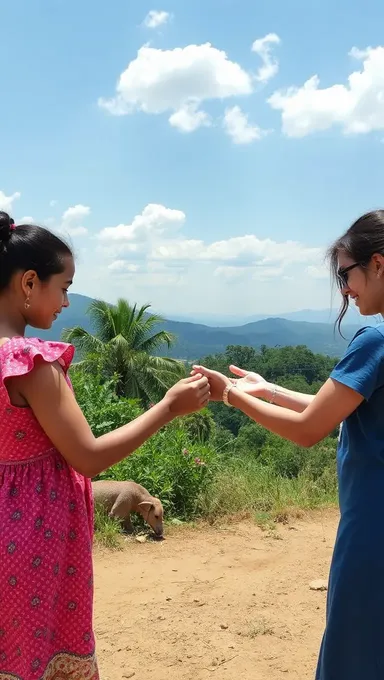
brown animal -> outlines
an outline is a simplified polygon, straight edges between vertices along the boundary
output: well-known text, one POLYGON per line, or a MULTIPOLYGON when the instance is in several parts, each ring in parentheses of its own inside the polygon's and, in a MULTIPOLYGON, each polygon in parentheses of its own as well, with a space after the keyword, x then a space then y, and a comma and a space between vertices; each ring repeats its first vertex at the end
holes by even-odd
POLYGON ((163 536, 163 508, 160 500, 150 495, 148 491, 140 485, 132 481, 123 481, 104 480, 92 482, 93 497, 96 503, 102 505, 110 517, 116 518, 120 520, 125 531, 131 533, 133 529, 131 522, 130 515, 133 511, 139 513, 150 526, 158 537, 163 536))

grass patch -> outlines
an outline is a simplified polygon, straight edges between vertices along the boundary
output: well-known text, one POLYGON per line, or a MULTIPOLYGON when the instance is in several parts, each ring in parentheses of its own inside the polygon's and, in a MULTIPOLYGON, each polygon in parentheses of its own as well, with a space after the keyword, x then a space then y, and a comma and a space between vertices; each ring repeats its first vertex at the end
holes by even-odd
POLYGON ((269 467, 265 466, 250 458, 241 458, 230 462, 224 467, 217 471, 211 485, 200 497, 201 514, 208 519, 214 521, 225 516, 248 512, 254 517, 257 524, 264 528, 268 528, 271 522, 287 522, 290 518, 299 516, 306 510, 332 505, 337 502, 336 478, 331 473, 326 477, 315 480, 303 472, 298 477, 290 478, 279 475, 269 467))
POLYGON ((97 505, 95 508, 95 542, 101 547, 111 550, 121 550, 123 546, 123 541, 120 524, 117 520, 109 517, 101 507, 97 505))

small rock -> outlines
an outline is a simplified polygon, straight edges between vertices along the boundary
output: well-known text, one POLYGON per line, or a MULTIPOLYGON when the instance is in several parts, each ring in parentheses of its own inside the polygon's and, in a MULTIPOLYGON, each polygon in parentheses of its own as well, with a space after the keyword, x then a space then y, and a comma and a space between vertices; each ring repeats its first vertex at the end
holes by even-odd
POLYGON ((133 672, 129 672, 122 675, 122 678, 127 679, 131 678, 135 676, 135 672, 131 671, 133 672))
POLYGON ((312 581, 309 585, 310 590, 320 591, 325 591, 328 589, 328 585, 327 581, 323 580, 314 580, 316 581, 312 581))
POLYGON ((220 628, 223 630, 227 630, 228 629, 228 625, 226 624, 220 624, 220 628))
MULTIPOLYGON (((139 535, 135 537, 135 540, 140 543, 143 543, 147 541, 147 535, 139 535)), ((132 677, 131 675, 130 677, 132 677)))

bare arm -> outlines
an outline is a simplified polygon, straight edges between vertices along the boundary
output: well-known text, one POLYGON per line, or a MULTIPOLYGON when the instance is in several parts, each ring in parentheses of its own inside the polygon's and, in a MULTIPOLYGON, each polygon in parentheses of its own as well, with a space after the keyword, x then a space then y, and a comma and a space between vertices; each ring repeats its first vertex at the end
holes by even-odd
POLYGON ((112 465, 126 457, 143 444, 147 439, 177 416, 197 410, 207 403, 209 396, 209 387, 207 379, 195 377, 180 381, 169 391, 162 401, 130 423, 99 438, 95 438, 73 394, 66 381, 61 367, 55 364, 38 363, 32 372, 24 376, 15 378, 20 393, 32 409, 41 426, 54 445, 73 468, 87 477, 93 477, 112 465))
POLYGON ((268 401, 273 401, 273 403, 281 407, 297 412, 301 413, 311 404, 315 397, 315 395, 306 394, 298 392, 270 383, 266 383, 266 386, 264 396, 260 395, 261 397, 268 401))
POLYGON ((254 372, 250 372, 234 365, 230 365, 230 371, 240 377, 237 379, 231 379, 237 386, 242 391, 254 397, 257 397, 273 403, 277 405, 294 411, 301 412, 313 401, 314 395, 305 394, 293 391, 266 381, 262 376, 254 372))
POLYGON ((357 408, 363 400, 362 396, 350 388, 329 378, 318 393, 304 410, 299 413, 283 407, 267 404, 236 389, 231 390, 229 394, 229 403, 238 408, 251 418, 269 430, 304 447, 310 447, 317 443, 333 432, 335 428, 357 408))
POLYGON ((301 446, 310 447, 317 443, 326 437, 362 403, 363 397, 352 389, 335 381, 330 378, 323 386, 307 407, 300 413, 266 403, 254 398, 235 389, 231 390, 229 394, 229 403, 238 408, 255 421, 272 432, 292 441, 301 446))
MULTIPOLYGON (((299 413, 286 408, 266 403, 234 387, 228 393, 229 404, 238 408, 255 421, 272 432, 305 447, 311 447, 326 437, 362 403, 363 396, 349 387, 333 379, 329 378, 309 404, 303 411, 299 413)), ((221 400, 225 387, 231 384, 229 379, 216 371, 212 371, 201 366, 195 366, 194 370, 209 378, 211 389, 211 399, 216 400, 221 400)))

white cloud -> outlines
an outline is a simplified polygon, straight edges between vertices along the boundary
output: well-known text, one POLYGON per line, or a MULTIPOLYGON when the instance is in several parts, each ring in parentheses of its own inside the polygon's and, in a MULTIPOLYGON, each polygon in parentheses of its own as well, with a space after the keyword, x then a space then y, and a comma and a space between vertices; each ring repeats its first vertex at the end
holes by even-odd
POLYGON ((180 239, 158 244, 152 246, 149 252, 149 258, 156 261, 161 261, 169 263, 173 262, 182 263, 190 262, 192 260, 200 260, 204 251, 204 242, 200 240, 189 240, 180 238, 180 239))
POLYGON ((305 246, 301 243, 292 241, 278 242, 271 239, 260 239, 254 235, 246 235, 215 242, 205 247, 202 256, 203 260, 215 261, 219 260, 228 262, 235 261, 239 264, 253 264, 268 265, 278 263, 294 264, 295 263, 305 262, 319 256, 319 249, 305 246))
POLYGON ((20 192, 16 192, 13 194, 9 196, 7 196, 4 192, 0 191, 0 210, 4 211, 8 213, 11 213, 13 209, 13 205, 14 201, 19 199, 21 195, 20 192))
POLYGON ((199 102, 193 101, 185 103, 181 108, 170 116, 169 121, 170 124, 183 132, 190 133, 203 126, 207 127, 211 125, 211 120, 209 115, 204 111, 199 109, 199 102))
POLYGON ((283 91, 277 91, 267 100, 273 108, 281 111, 283 132, 290 137, 303 137, 314 132, 328 129, 334 125, 339 125, 346 134, 362 134, 384 129, 384 46, 373 48, 369 47, 363 51, 353 48, 350 53, 353 58, 363 61, 361 71, 355 71, 349 75, 347 84, 337 84, 321 89, 319 77, 315 75, 306 81, 302 87, 291 87, 283 91))
POLYGON ((80 204, 68 208, 63 214, 62 218, 63 222, 73 222, 83 218, 89 216, 90 212, 90 207, 80 204))
MULTIPOLYGON (((126 223, 100 231, 90 240, 88 249, 75 248, 81 253, 76 276, 76 292, 113 301, 122 296, 142 304, 149 300, 155 309, 171 317, 176 314, 206 314, 214 309, 221 314, 249 314, 257 313, 276 314, 294 307, 308 308, 323 307, 329 304, 328 282, 317 279, 323 262, 323 250, 300 242, 276 240, 259 236, 256 224, 255 233, 214 240, 205 237, 191 239, 183 228, 186 217, 183 211, 158 204, 149 204, 137 215, 126 223)), ((209 225, 205 224, 205 234, 209 235, 209 225)))
POLYGON ((122 242, 131 242, 135 241, 139 243, 150 239, 156 236, 166 236, 173 233, 181 227, 185 220, 185 215, 181 210, 170 209, 158 204, 149 204, 144 209, 140 215, 135 216, 131 224, 121 224, 115 227, 108 227, 102 230, 99 235, 100 240, 124 243, 122 242))
POLYGON ((115 97, 111 99, 99 98, 99 105, 114 115, 125 115, 140 111, 150 114, 159 114, 170 112, 170 123, 185 132, 193 130, 202 125, 209 124, 207 114, 198 107, 204 101, 216 99, 221 100, 232 97, 251 94, 253 87, 253 78, 239 64, 228 59, 226 53, 207 43, 200 45, 191 44, 185 47, 165 50, 144 46, 139 49, 137 56, 120 76, 115 97))
POLYGON ((170 13, 165 11, 151 10, 147 15, 144 20, 144 25, 148 28, 153 29, 165 24, 168 23, 171 17, 170 13))
POLYGON ((34 224, 35 222, 34 218, 31 216, 24 216, 19 219, 16 221, 20 224, 34 224))
POLYGON ((140 215, 136 216, 130 224, 122 224, 104 229, 97 235, 103 244, 102 248, 103 254, 112 260, 108 270, 115 272, 139 271, 139 263, 154 272, 160 272, 168 269, 184 271, 198 264, 203 265, 217 264, 216 275, 221 275, 228 279, 238 277, 242 271, 252 271, 252 276, 258 280, 264 280, 281 274, 285 269, 294 264, 317 265, 321 255, 320 249, 306 246, 301 243, 293 241, 278 242, 271 239, 262 239, 252 234, 234 237, 210 243, 200 239, 186 239, 181 230, 186 218, 185 213, 180 210, 171 209, 159 204, 148 204, 140 215))
POLYGON ((266 83, 277 74, 279 66, 279 62, 272 54, 272 46, 281 44, 279 36, 274 33, 271 33, 262 38, 255 40, 252 46, 252 51, 260 56, 262 60, 262 64, 255 78, 260 82, 266 83))
POLYGON ((121 273, 134 273, 138 272, 140 268, 139 265, 132 264, 124 260, 116 260, 109 264, 108 269, 114 272, 121 273))
POLYGON ((252 125, 249 123, 247 115, 243 113, 239 106, 234 106, 234 107, 226 109, 223 121, 223 126, 226 132, 232 139, 234 143, 239 145, 248 144, 256 140, 259 140, 267 133, 256 125, 252 125))
POLYGON ((64 232, 72 236, 82 236, 87 234, 88 232, 87 228, 82 225, 81 221, 89 216, 91 212, 90 207, 79 204, 68 208, 62 215, 59 231, 64 232))

